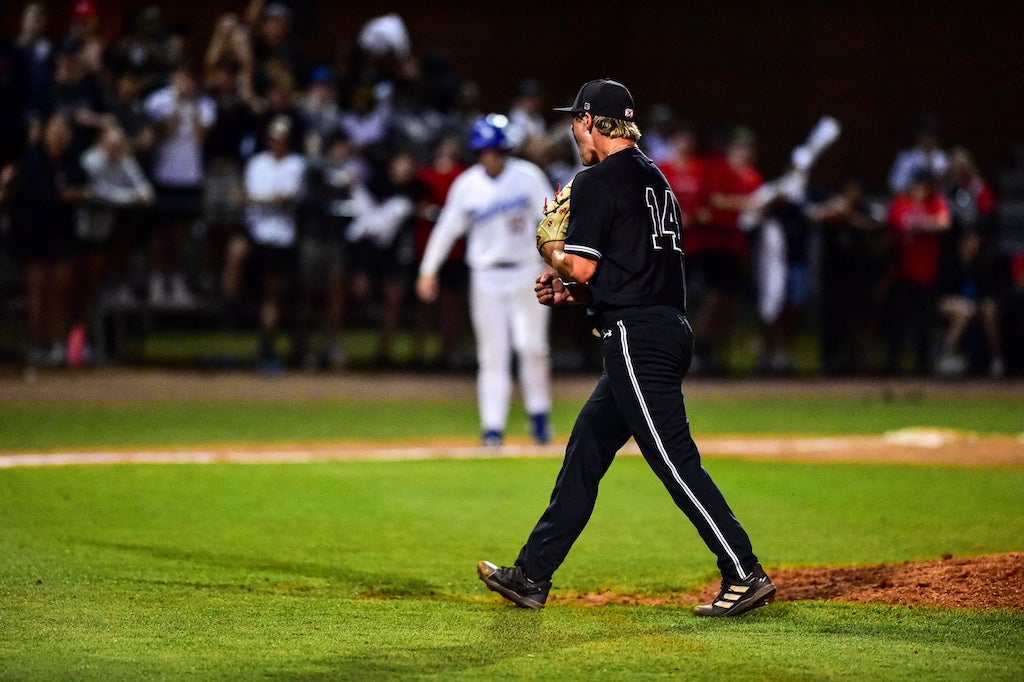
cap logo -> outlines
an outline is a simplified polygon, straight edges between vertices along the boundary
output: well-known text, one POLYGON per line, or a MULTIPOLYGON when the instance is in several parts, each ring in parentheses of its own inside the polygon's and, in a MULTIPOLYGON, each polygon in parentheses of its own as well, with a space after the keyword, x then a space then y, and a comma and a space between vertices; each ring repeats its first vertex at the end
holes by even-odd
POLYGON ((632 108, 626 108, 624 114, 627 119, 632 119, 634 116, 634 112, 632 108))
POLYGON ((591 108, 591 103, 589 102, 585 102, 584 101, 583 108, 585 111, 589 111, 591 108))

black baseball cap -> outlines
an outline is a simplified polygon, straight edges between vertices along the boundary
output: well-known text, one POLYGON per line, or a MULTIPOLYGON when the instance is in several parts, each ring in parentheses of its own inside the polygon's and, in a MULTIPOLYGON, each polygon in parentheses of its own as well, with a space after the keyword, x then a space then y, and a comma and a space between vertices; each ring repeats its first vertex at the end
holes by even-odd
POLYGON ((634 101, 632 95, 624 85, 616 81, 608 79, 597 79, 585 83, 580 89, 573 104, 569 106, 554 108, 555 111, 575 113, 588 112, 595 116, 608 117, 628 121, 635 121, 634 101))

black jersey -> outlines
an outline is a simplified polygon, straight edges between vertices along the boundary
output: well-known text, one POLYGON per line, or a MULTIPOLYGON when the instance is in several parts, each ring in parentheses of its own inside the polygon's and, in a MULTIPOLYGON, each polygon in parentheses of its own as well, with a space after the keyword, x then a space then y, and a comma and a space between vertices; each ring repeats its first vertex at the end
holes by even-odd
POLYGON ((570 218, 564 252, 598 261, 597 269, 589 282, 591 295, 590 312, 595 314, 618 308, 657 305, 670 305, 685 313, 686 295, 679 207, 673 191, 662 173, 649 158, 635 147, 607 156, 603 161, 578 173, 573 181, 570 202, 570 218))

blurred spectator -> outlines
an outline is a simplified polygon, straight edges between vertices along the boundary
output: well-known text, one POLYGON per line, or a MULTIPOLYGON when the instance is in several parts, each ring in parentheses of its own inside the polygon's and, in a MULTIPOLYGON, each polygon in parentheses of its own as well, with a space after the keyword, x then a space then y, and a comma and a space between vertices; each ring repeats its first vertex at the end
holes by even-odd
MULTIPOLYGON (((458 131, 464 138, 469 133, 472 123, 484 115, 480 102, 480 86, 475 80, 463 80, 460 85, 452 119, 458 123, 458 131)), ((566 127, 564 134, 571 139, 571 135, 566 127)))
MULTIPOLYGON (((438 273, 439 297, 433 302, 418 301, 414 342, 419 364, 426 365, 426 333, 431 326, 440 333, 440 357, 437 364, 453 370, 465 366, 462 355, 462 346, 468 330, 467 305, 468 269, 465 262, 465 238, 460 238, 452 247, 438 273)), ((451 135, 443 138, 437 145, 432 163, 421 169, 417 176, 426 188, 426 194, 415 224, 415 254, 417 265, 422 261, 424 251, 453 182, 467 167, 460 156, 461 144, 459 137, 451 135)))
POLYGON ((547 125, 544 115, 544 90, 542 84, 536 78, 524 78, 517 86, 516 95, 508 114, 509 124, 508 128, 510 149, 515 153, 521 153, 525 146, 532 140, 542 139, 546 135, 547 125))
POLYGON ((156 214, 150 244, 151 271, 149 290, 150 304, 157 305, 190 306, 194 299, 187 280, 186 261, 190 231, 201 214, 204 179, 203 148, 207 132, 216 120, 216 106, 212 99, 200 93, 193 75, 186 67, 179 67, 173 74, 169 85, 149 95, 144 104, 145 110, 157 128, 157 140, 153 162, 152 175, 157 192, 156 214))
POLYGON ((110 49, 110 60, 113 71, 120 74, 131 72, 137 76, 141 92, 146 95, 165 84, 176 66, 174 40, 173 36, 165 29, 162 12, 158 5, 152 3, 134 8, 128 30, 116 40, 110 49))
MULTIPOLYGON (((13 85, 11 94, 14 103, 22 108, 23 119, 18 124, 26 126, 28 139, 33 142, 39 135, 42 120, 50 114, 52 109, 51 99, 55 72, 55 53, 53 45, 45 34, 48 18, 46 4, 39 2, 28 2, 22 12, 20 28, 14 43, 13 85)), ((14 152, 20 153, 22 149, 14 148, 14 152)))
POLYGON ((280 82, 281 78, 286 76, 295 81, 300 69, 298 52, 292 38, 292 13, 288 6, 280 2, 265 3, 261 0, 251 0, 246 11, 246 22, 250 28, 252 37, 253 69, 252 73, 254 90, 259 95, 265 95, 273 84, 280 82))
POLYGON ((948 376, 960 375, 987 359, 990 373, 994 378, 1005 374, 1005 360, 1002 347, 1000 314, 998 302, 1008 288, 1008 275, 999 262, 995 199, 988 185, 979 173, 969 152, 963 148, 956 148, 951 152, 946 194, 952 217, 952 241, 940 275, 941 296, 938 310, 948 323, 942 346, 942 353, 937 363, 939 373, 948 376), (980 323, 985 349, 964 348, 976 319, 980 323))
POLYGON ((389 122, 389 130, 386 143, 389 147, 399 147, 410 152, 418 165, 425 165, 430 162, 434 147, 439 139, 447 132, 459 128, 461 121, 434 108, 418 83, 399 81, 399 87, 392 97, 392 103, 389 122))
POLYGON ((229 240, 240 231, 244 206, 242 180, 243 159, 251 155, 255 147, 258 134, 256 119, 243 93, 244 70, 234 60, 223 58, 206 65, 206 92, 215 105, 216 117, 206 136, 203 148, 205 171, 203 196, 202 243, 199 267, 199 290, 206 296, 220 294, 217 283, 222 273, 229 240))
POLYGON ((647 123, 644 127, 643 146, 645 153, 659 166, 668 160, 673 154, 672 144, 669 139, 674 131, 679 127, 673 108, 668 103, 660 102, 650 108, 647 123))
POLYGON ((809 247, 810 223, 801 205, 784 197, 769 206, 756 233, 754 254, 757 297, 757 312, 761 327, 761 348, 757 368, 762 374, 787 375, 794 372, 793 354, 798 330, 806 312, 810 297, 809 268, 809 247))
POLYGON ((61 367, 67 360, 65 341, 69 331, 69 306, 74 263, 76 206, 87 196, 85 175, 76 156, 70 153, 71 128, 63 116, 55 114, 45 123, 41 139, 27 150, 14 176, 12 217, 16 250, 24 264, 27 294, 29 351, 28 360, 31 366, 61 367))
POLYGON ((956 147, 950 153, 949 168, 945 178, 945 189, 952 217, 957 228, 969 232, 981 232, 990 235, 994 232, 996 216, 995 198, 989 185, 979 172, 972 156, 968 150, 962 147, 956 147))
POLYGON ((374 174, 367 187, 357 186, 353 188, 353 197, 356 203, 356 215, 347 232, 352 273, 352 293, 354 298, 366 304, 374 302, 380 296, 381 305, 375 362, 376 366, 386 366, 391 363, 393 345, 403 311, 404 295, 412 280, 414 267, 413 224, 417 207, 425 194, 425 188, 416 178, 416 165, 411 153, 398 149, 390 158, 383 173, 374 174))
POLYGON ((113 89, 108 95, 108 103, 107 108, 114 124, 121 128, 136 158, 145 170, 151 168, 153 148, 156 140, 153 124, 145 110, 140 78, 134 70, 126 70, 115 77, 113 89))
POLYGON ((756 166, 756 138, 749 128, 739 127, 733 130, 723 157, 709 160, 706 177, 706 193, 709 210, 707 223, 699 223, 684 230, 684 249, 687 255, 688 275, 693 286, 693 295, 698 304, 695 322, 698 344, 695 348, 694 372, 720 374, 728 371, 721 355, 727 352, 733 335, 739 298, 749 284, 748 237, 739 227, 739 216, 748 206, 751 194, 762 184, 762 176, 756 166))
POLYGON ((208 87, 213 84, 220 89, 224 88, 223 81, 230 80, 236 97, 250 106, 255 106, 255 96, 253 80, 254 59, 251 36, 248 29, 235 13, 225 13, 218 18, 204 56, 204 69, 205 79, 208 87))
POLYGON ((87 148, 93 144, 101 129, 114 122, 113 117, 105 113, 105 99, 102 81, 97 73, 91 70, 87 59, 86 46, 77 36, 68 35, 62 43, 57 53, 52 100, 53 111, 65 116, 71 125, 72 137, 70 150, 79 155, 87 148))
POLYGON ((834 196, 817 198, 812 194, 807 210, 808 217, 819 225, 822 233, 820 312, 820 338, 821 370, 827 375, 857 374, 867 369, 865 353, 867 343, 879 333, 880 284, 888 266, 886 214, 884 205, 870 201, 865 195, 860 181, 851 180, 834 196))
MULTIPOLYGON (((352 141, 369 160, 382 166, 387 164, 393 150, 390 143, 397 128, 405 131, 407 139, 419 140, 422 146, 426 136, 409 127, 411 122, 405 112, 420 109, 420 103, 416 101, 417 83, 420 76, 419 63, 412 49, 410 37, 402 17, 395 13, 388 13, 367 20, 358 31, 351 55, 351 86, 343 106, 342 124, 352 141)), ((430 149, 428 141, 422 149, 430 149)), ((418 163, 424 159, 421 153, 418 163)))
POLYGON ((894 237, 894 258, 890 276, 892 284, 888 294, 886 328, 888 343, 886 370, 893 375, 904 372, 903 357, 904 345, 908 335, 913 337, 913 369, 916 374, 926 374, 930 368, 932 340, 936 330, 936 301, 940 259, 944 235, 951 227, 951 217, 948 205, 939 190, 937 178, 928 170, 920 170, 914 175, 907 192, 896 196, 890 204, 888 221, 894 237))
POLYGON ((687 122, 676 122, 665 139, 665 148, 661 161, 657 163, 675 193, 680 209, 683 230, 706 220, 705 189, 705 162, 697 155, 698 143, 694 129, 687 122))
MULTIPOLYGON (((261 283, 260 332, 257 361, 262 371, 275 372, 282 368, 276 349, 276 338, 282 318, 285 295, 294 282, 297 263, 298 213, 306 167, 304 158, 290 149, 291 121, 282 115, 272 121, 266 131, 266 150, 251 157, 245 165, 244 184, 246 196, 246 239, 233 241, 229 254, 227 296, 233 299, 241 295, 242 271, 246 261, 250 261, 261 283)), ((293 336, 292 357, 297 356, 302 352, 293 336)))
POLYGON ((308 368, 342 369, 346 359, 346 351, 341 337, 346 310, 348 257, 345 238, 346 231, 357 213, 352 193, 353 186, 366 184, 371 174, 366 162, 356 154, 352 145, 342 132, 334 132, 322 141, 323 154, 310 161, 307 173, 305 207, 302 235, 299 246, 299 294, 297 307, 297 332, 302 340, 298 345, 304 349, 303 363, 308 368), (316 301, 323 301, 323 335, 315 351, 307 339, 312 329, 316 301))
MULTIPOLYGON (((301 153, 307 137, 306 121, 298 105, 295 79, 290 73, 281 72, 267 87, 265 97, 254 102, 255 117, 254 129, 260 131, 266 130, 273 121, 283 116, 291 122, 291 129, 289 142, 290 148, 297 153, 301 153)), ((254 147, 256 151, 264 151, 269 148, 265 137, 258 135, 255 141, 254 147)), ((251 153, 251 148, 244 151, 251 153)))
POLYGON ((109 85, 108 80, 109 74, 105 61, 105 57, 107 49, 100 30, 99 14, 95 0, 75 0, 72 10, 69 28, 66 39, 74 41, 81 44, 81 58, 87 72, 93 75, 100 83, 104 89, 109 85))
POLYGON ((299 114, 304 122, 306 133, 303 150, 311 158, 319 157, 323 151, 323 142, 337 133, 340 127, 340 109, 333 72, 327 66, 318 66, 310 75, 308 88, 298 104, 299 114))
POLYGON ((523 157, 532 161, 542 168, 554 186, 565 186, 583 167, 577 152, 575 142, 570 129, 566 127, 558 126, 549 132, 542 143, 534 146, 535 154, 523 157))
POLYGON ((938 119, 929 115, 922 118, 917 128, 914 146, 898 153, 891 168, 889 178, 889 188, 893 195, 907 193, 915 175, 922 171, 928 171, 936 177, 943 177, 948 167, 947 156, 940 146, 938 119))
POLYGON ((359 151, 378 164, 383 162, 392 125, 392 109, 388 96, 386 87, 363 83, 356 86, 351 95, 351 99, 341 114, 340 121, 342 129, 359 151))
POLYGON ((109 270, 111 275, 109 301, 116 305, 127 306, 136 303, 130 280, 131 232, 139 227, 139 209, 152 204, 156 198, 154 190, 134 156, 123 131, 115 125, 103 132, 97 144, 84 153, 81 163, 89 179, 91 201, 79 210, 78 235, 80 245, 81 291, 84 298, 80 323, 87 324, 92 312, 92 303, 109 270))
POLYGON ((447 131, 458 129, 463 122, 459 116, 458 109, 462 80, 454 68, 448 55, 439 49, 428 50, 420 57, 419 78, 423 101, 429 109, 442 117, 441 128, 447 131))

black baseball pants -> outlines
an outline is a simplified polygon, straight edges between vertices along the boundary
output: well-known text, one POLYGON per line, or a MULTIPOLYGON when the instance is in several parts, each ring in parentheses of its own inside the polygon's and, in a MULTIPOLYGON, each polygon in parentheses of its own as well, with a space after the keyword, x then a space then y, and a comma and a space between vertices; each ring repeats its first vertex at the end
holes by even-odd
POLYGON ((694 335, 688 321, 675 309, 665 305, 621 310, 602 318, 600 331, 602 335, 604 372, 576 420, 549 504, 515 561, 533 581, 549 580, 587 524, 594 508, 600 482, 619 449, 633 436, 645 459, 716 557, 724 579, 744 579, 758 563, 748 537, 719 490, 701 464, 699 453, 690 433, 681 386, 692 359, 694 335))

